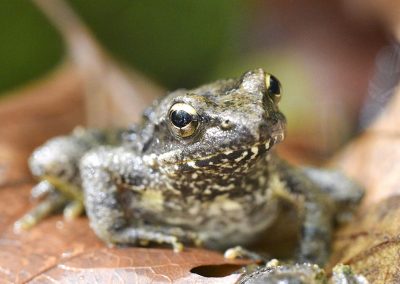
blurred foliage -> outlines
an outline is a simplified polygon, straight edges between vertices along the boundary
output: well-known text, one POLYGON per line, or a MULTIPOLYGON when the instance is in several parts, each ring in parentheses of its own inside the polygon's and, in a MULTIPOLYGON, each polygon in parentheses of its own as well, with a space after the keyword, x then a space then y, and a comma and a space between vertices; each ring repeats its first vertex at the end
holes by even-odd
POLYGON ((10 88, 15 87, 27 81, 35 78, 57 64, 62 57, 63 49, 61 38, 41 13, 30 1, 22 0, 0 0, 0 93, 10 88))
MULTIPOLYGON (((218 64, 236 57, 239 49, 238 40, 246 22, 249 5, 237 0, 203 1, 189 0, 185 1, 167 0, 138 1, 124 0, 112 1, 102 0, 92 1, 68 0, 69 3, 92 31, 103 46, 122 63, 135 68, 169 89, 180 87, 191 87, 211 79, 211 75, 218 64)), ((64 53, 62 40, 56 31, 42 14, 29 0, 0 0, 0 67, 0 92, 21 85, 30 80, 40 77, 59 63, 64 53)))
POLYGON ((103 45, 123 63, 131 65, 170 89, 181 87, 191 87, 209 79, 209 75, 221 60, 234 57, 238 49, 239 35, 244 25, 247 6, 240 0, 205 0, 201 1, 193 0, 180 1, 172 0, 163 0, 141 1, 121 0, 112 2, 105 0, 90 1, 70 0, 69 2, 89 26, 103 45))

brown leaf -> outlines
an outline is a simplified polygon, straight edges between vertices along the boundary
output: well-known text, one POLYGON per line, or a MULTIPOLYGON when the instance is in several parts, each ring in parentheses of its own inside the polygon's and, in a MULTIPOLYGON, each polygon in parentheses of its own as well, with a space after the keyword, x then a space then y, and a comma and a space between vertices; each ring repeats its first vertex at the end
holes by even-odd
POLYGON ((331 266, 339 262, 351 265, 357 273, 364 274, 371 283, 400 283, 400 277, 400 180, 399 176, 400 168, 400 132, 396 123, 400 121, 400 91, 398 90, 387 109, 369 129, 337 156, 335 163, 351 176, 360 182, 366 189, 366 195, 355 219, 338 231, 333 248, 333 255, 331 261, 331 266))
POLYGON ((400 261, 400 196, 395 196, 373 205, 356 219, 351 225, 344 228, 337 234, 335 243, 333 248, 335 252, 332 258, 332 263, 340 263, 350 264, 357 273, 361 273, 372 283, 399 283, 400 279, 400 269, 399 265, 400 261))

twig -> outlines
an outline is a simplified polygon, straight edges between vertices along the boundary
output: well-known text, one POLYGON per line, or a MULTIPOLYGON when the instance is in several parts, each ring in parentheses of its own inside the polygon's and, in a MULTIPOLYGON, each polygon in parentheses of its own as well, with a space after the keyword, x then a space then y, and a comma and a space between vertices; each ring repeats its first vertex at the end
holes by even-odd
POLYGON ((67 59, 71 60, 78 68, 85 82, 85 93, 87 120, 87 124, 92 127, 106 127, 126 125, 139 118, 143 109, 148 103, 161 94, 161 89, 153 83, 137 73, 122 67, 113 60, 102 48, 95 39, 89 30, 65 1, 61 0, 32 0, 49 19, 52 23, 60 32, 67 46, 67 59))

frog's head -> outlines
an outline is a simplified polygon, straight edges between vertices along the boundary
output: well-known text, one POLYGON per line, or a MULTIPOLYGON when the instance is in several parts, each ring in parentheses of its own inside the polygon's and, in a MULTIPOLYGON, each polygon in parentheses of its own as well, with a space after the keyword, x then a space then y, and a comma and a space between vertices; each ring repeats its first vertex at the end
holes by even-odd
POLYGON ((178 90, 171 93, 155 106, 149 118, 153 125, 152 138, 144 154, 154 154, 159 165, 168 166, 169 170, 180 171, 203 170, 208 171, 216 168, 220 171, 231 171, 237 168, 250 168, 249 166, 267 153, 273 145, 283 140, 285 129, 285 118, 278 108, 278 103, 281 96, 281 89, 279 81, 273 76, 261 69, 257 69, 245 73, 238 79, 223 80, 191 90, 178 90))

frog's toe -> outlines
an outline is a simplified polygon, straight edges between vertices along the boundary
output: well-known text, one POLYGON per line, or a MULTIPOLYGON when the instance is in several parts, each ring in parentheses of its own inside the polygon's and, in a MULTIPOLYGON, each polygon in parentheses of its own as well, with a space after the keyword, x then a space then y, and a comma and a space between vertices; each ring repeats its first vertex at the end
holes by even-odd
POLYGON ((164 232, 166 235, 170 235, 176 237, 179 242, 182 243, 192 245, 199 247, 203 245, 203 241, 201 237, 200 237, 198 233, 188 230, 184 230, 178 227, 177 227, 169 229, 165 229, 164 232))
POLYGON ((14 232, 18 233, 23 230, 27 230, 31 228, 38 223, 39 220, 33 216, 35 215, 30 213, 32 212, 30 212, 28 213, 19 219, 14 223, 14 232))
POLYGON ((84 206, 82 201, 78 200, 73 200, 66 205, 63 211, 64 218, 67 220, 71 220, 75 219, 83 214, 84 210, 84 206))
POLYGON ((31 199, 36 200, 44 198, 52 192, 53 192, 56 190, 54 186, 52 184, 45 180, 41 181, 31 188, 31 199))
POLYGON ((224 253, 224 258, 229 259, 237 259, 242 257, 244 253, 243 248, 241 246, 237 246, 227 249, 224 253))
POLYGON ((148 227, 137 228, 135 227, 128 227, 121 229, 112 231, 104 232, 105 239, 108 243, 119 244, 132 244, 136 245, 147 246, 153 244, 159 244, 171 246, 175 252, 180 252, 184 250, 184 246, 180 238, 171 234, 160 228, 148 227))
POLYGON ((67 200, 64 196, 57 192, 52 192, 54 193, 49 194, 46 199, 41 202, 35 207, 21 218, 14 223, 14 232, 18 232, 22 230, 26 230, 31 228, 46 217, 64 207, 67 202, 67 200))
POLYGON ((184 249, 184 245, 180 242, 173 242, 172 245, 173 251, 178 253, 183 251, 184 249))
MULTIPOLYGON (((178 239, 172 236, 171 237, 165 236, 160 236, 154 241, 160 244, 170 244, 174 252, 181 252, 184 250, 184 246, 183 243, 179 242, 178 239)), ((150 238, 146 239, 139 239, 138 242, 140 246, 149 246, 153 240, 150 240, 150 238)))
POLYGON ((266 262, 267 257, 261 255, 257 253, 244 248, 240 246, 236 246, 228 249, 224 252, 224 257, 227 259, 233 259, 246 258, 257 261, 261 261, 266 262))

